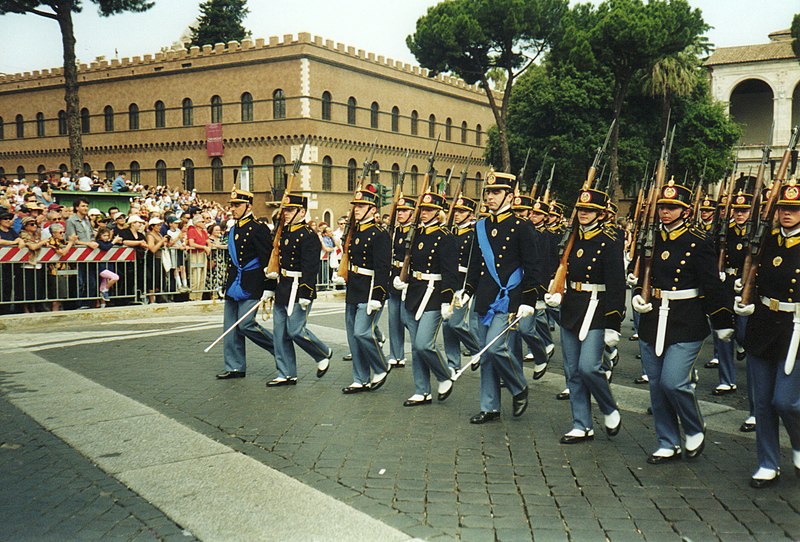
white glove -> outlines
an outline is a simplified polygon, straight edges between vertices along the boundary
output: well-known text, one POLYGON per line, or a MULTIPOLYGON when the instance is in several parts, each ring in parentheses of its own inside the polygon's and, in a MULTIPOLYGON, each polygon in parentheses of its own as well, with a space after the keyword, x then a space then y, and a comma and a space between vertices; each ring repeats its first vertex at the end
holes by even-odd
POLYGON ((408 283, 405 282, 401 280, 399 276, 393 278, 393 285, 395 289, 402 291, 406 289, 408 287, 408 283))
POLYGON ((452 309, 450 304, 448 303, 442 303, 441 306, 441 312, 442 320, 445 321, 449 320, 452 315, 453 315, 453 309, 452 309))
POLYGON ((275 292, 271 290, 264 290, 262 294, 261 301, 266 301, 274 297, 275 296, 275 292))
POLYGON ((618 331, 611 329, 605 329, 604 334, 604 341, 605 345, 611 348, 615 347, 619 343, 621 335, 618 331))
POLYGON ((742 279, 740 278, 736 278, 733 288, 735 293, 740 295, 743 290, 743 286, 742 279))
POLYGON ((467 306, 471 297, 463 289, 462 288, 454 293, 455 305, 457 308, 461 308, 467 306))
POLYGON ((306 298, 299 298, 298 303, 299 304, 301 309, 303 310, 307 310, 307 309, 311 303, 311 300, 306 298))
POLYGON ((753 304, 743 305, 741 296, 736 296, 733 309, 736 315, 741 316, 749 316, 754 313, 755 305, 753 304))
POLYGON ((652 303, 645 302, 644 298, 640 295, 635 295, 632 299, 632 305, 635 311, 641 314, 647 313, 653 310, 652 303))
POLYGON ((627 275, 626 280, 627 285, 632 288, 636 286, 638 282, 638 277, 631 273, 627 275))
POLYGON ((562 300, 562 293, 556 293, 552 294, 548 293, 544 293, 544 299, 545 303, 550 307, 556 308, 561 304, 562 300))
POLYGON ((727 328, 725 329, 715 330, 715 334, 718 339, 723 342, 730 342, 734 335, 735 330, 731 328, 727 328))
POLYGON ((380 301, 376 300, 369 300, 367 304, 366 311, 367 315, 380 311, 382 307, 382 303, 380 301))
POLYGON ((277 272, 265 272, 265 275, 268 280, 277 280, 279 275, 278 274, 277 272))
POLYGON ((719 277, 722 282, 725 282, 726 278, 726 273, 724 272, 719 272, 719 277))
POLYGON ((525 304, 521 304, 517 310, 517 317, 524 318, 535 315, 535 308, 525 304))

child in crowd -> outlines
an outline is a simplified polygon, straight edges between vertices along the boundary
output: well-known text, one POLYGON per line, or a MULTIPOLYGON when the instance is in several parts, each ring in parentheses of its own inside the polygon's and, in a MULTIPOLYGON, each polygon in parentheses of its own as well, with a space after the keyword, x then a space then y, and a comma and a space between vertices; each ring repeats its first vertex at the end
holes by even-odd
POLYGON ((165 219, 169 229, 165 233, 171 240, 169 251, 169 264, 174 276, 177 292, 185 292, 189 290, 184 261, 185 241, 185 230, 177 217, 170 215, 165 219))
MULTIPOLYGON (((101 281, 99 285, 99 289, 102 299, 100 307, 105 308, 106 304, 109 300, 109 290, 119 281, 119 275, 110 269, 108 262, 101 262, 99 266, 99 274, 101 281)), ((114 244, 121 244, 122 240, 118 235, 112 239, 112 232, 105 225, 98 228, 96 235, 96 241, 99 245, 99 249, 106 251, 112 248, 114 244)))

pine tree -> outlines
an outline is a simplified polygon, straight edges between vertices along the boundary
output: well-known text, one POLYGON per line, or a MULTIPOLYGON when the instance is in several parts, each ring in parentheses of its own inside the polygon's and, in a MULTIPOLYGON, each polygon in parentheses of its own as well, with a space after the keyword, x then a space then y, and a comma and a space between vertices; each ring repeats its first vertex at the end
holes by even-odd
POLYGON ((226 43, 233 40, 240 41, 250 36, 251 32, 245 29, 242 23, 250 10, 246 7, 247 0, 208 0, 200 4, 201 15, 198 20, 197 26, 191 27, 191 40, 189 45, 202 47, 207 44, 226 43))

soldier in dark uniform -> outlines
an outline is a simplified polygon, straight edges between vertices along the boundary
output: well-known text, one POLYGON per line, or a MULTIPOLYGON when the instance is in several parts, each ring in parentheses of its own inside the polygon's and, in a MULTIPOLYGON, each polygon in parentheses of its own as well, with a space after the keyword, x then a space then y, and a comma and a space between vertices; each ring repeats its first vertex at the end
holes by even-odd
MULTIPOLYGON (((272 291, 265 289, 266 283, 263 271, 269 260, 272 247, 271 233, 267 227, 252 216, 253 193, 242 190, 234 189, 231 194, 230 204, 233 217, 236 221, 229 233, 228 241, 229 263, 225 297, 224 318, 224 329, 228 329, 263 299, 267 299, 273 295, 272 291)), ((246 362, 245 337, 274 355, 274 345, 272 333, 256 322, 256 311, 237 325, 235 329, 224 337, 224 372, 216 375, 218 379, 244 378, 246 374, 246 362)))
POLYGON ((710 235, 713 231, 714 227, 714 223, 715 213, 718 202, 707 195, 701 200, 699 207, 699 216, 697 222, 697 229, 703 231, 706 235, 710 235))
MULTIPOLYGON (((460 369, 461 363, 461 343, 472 356, 481 349, 472 330, 476 329, 478 320, 474 310, 470 310, 470 306, 459 306, 454 303, 453 315, 442 323, 443 340, 448 366, 456 371, 460 369)), ((468 269, 468 261, 474 245, 474 237, 475 225, 474 214, 477 204, 475 200, 465 197, 460 197, 453 203, 454 207, 453 213, 454 221, 453 235, 456 239, 459 250, 458 262, 459 288, 463 287, 468 269)))
POLYGON ((632 302, 634 309, 641 314, 639 333, 642 359, 648 377, 658 448, 647 460, 651 465, 678 459, 681 455, 680 425, 684 429, 686 454, 690 459, 702 453, 705 445, 705 425, 695 397, 693 366, 704 340, 709 335, 709 318, 718 338, 729 341, 733 335, 733 317, 724 288, 717 275, 713 246, 703 233, 688 226, 692 200, 691 190, 671 180, 661 191, 657 204, 661 224, 655 236, 651 273, 651 301, 646 303, 642 295, 642 269, 632 302))
POLYGON ((572 429, 561 437, 561 444, 573 444, 593 439, 594 434, 591 410, 591 397, 595 398, 604 417, 605 430, 609 436, 615 436, 621 428, 621 417, 602 366, 603 346, 615 347, 619 341, 625 301, 625 276, 623 256, 624 242, 603 224, 603 217, 608 205, 608 197, 603 191, 588 189, 580 192, 576 205, 578 226, 577 236, 569 256, 565 293, 545 294, 545 302, 551 306, 560 306, 561 344, 568 384, 572 416, 572 429))
MULTIPOLYGON (((565 234, 566 230, 564 223, 564 206, 556 201, 552 201, 550 205, 550 210, 548 216, 547 231, 549 231, 553 237, 553 242, 555 246, 553 254, 555 254, 555 269, 560 264, 559 251, 559 245, 565 234)), ((554 307, 546 306, 545 312, 549 329, 554 332, 554 324, 559 320, 559 307, 554 307)), ((556 395, 556 399, 561 400, 569 400, 569 390, 568 383, 564 390, 556 395)), ((567 379, 565 367, 565 379, 567 379)))
POLYGON ((345 395, 378 389, 384 384, 390 370, 375 334, 375 329, 386 298, 390 271, 391 240, 388 234, 376 221, 378 194, 367 190, 357 190, 352 201, 355 224, 349 241, 348 252, 348 271, 345 312, 345 319, 348 343, 353 360, 353 383, 342 390, 345 395))
MULTIPOLYGON (((616 223, 616 218, 618 214, 618 207, 613 201, 608 200, 604 221, 604 227, 609 230, 616 238, 622 242, 623 249, 622 254, 624 268, 625 231, 616 223)), ((608 381, 611 382, 613 374, 613 370, 619 362, 619 352, 616 346, 611 347, 606 345, 603 352, 603 370, 608 381)))
POLYGON ((454 291, 460 287, 458 276, 458 248, 455 238, 439 223, 439 214, 445 203, 443 196, 433 193, 424 193, 420 205, 419 220, 413 246, 409 247, 411 257, 407 283, 395 277, 394 286, 399 290, 407 290, 402 312, 404 322, 410 333, 412 342, 412 358, 415 394, 403 403, 405 407, 432 403, 430 377, 431 371, 438 382, 438 401, 444 401, 451 394, 453 387, 453 372, 449 369, 446 359, 436 346, 436 339, 442 320, 452 316, 451 304, 454 291))
POLYGON ((284 222, 280 243, 280 272, 274 277, 266 277, 277 279, 273 314, 276 364, 279 376, 266 384, 271 387, 297 384, 296 356, 294 347, 295 343, 317 362, 317 377, 321 378, 328 371, 332 350, 307 329, 308 314, 316 297, 316 281, 321 265, 320 253, 321 243, 318 236, 305 222, 307 197, 297 194, 291 194, 284 197, 282 218, 284 222))
POLYGON ((512 174, 489 172, 486 178, 484 199, 491 216, 478 222, 476 226, 477 243, 472 255, 465 288, 457 293, 460 304, 465 305, 474 294, 474 309, 481 319, 476 334, 480 345, 491 345, 481 357, 481 383, 480 412, 470 419, 471 423, 482 424, 500 417, 500 379, 513 396, 512 411, 514 417, 522 415, 528 406, 528 385, 523 373, 518 325, 505 332, 515 315, 521 319, 535 315, 535 305, 540 293, 537 288, 541 283, 540 255, 535 250, 534 231, 528 220, 516 217, 511 210, 517 178, 512 174))
MULTIPOLYGON (((538 197, 533 203, 529 218, 537 233, 544 241, 544 255, 542 259, 543 275, 543 292, 547 291, 550 282, 553 278, 559 264, 558 249, 560 239, 556 233, 549 230, 547 225, 550 209, 550 205, 538 197)), ((543 377, 546 372, 549 362, 555 351, 555 346, 549 324, 547 313, 548 308, 543 300, 539 300, 536 305, 535 324, 535 333, 539 340, 540 348, 533 349, 526 359, 530 357, 534 364, 533 380, 537 380, 543 377)))
POLYGON ((742 306, 740 296, 734 306, 737 315, 748 317, 745 342, 750 370, 754 383, 755 412, 757 420, 756 434, 758 469, 751 478, 751 487, 764 488, 779 482, 780 469, 779 418, 782 419, 790 438, 795 475, 800 476, 800 369, 797 365, 800 340, 800 302, 798 284, 800 277, 800 189, 792 180, 788 185, 782 186, 776 212, 780 226, 773 230, 762 248, 763 252, 757 269, 756 290, 753 304, 742 306))
POLYGON ((404 297, 403 291, 397 290, 393 284, 394 279, 399 276, 405 255, 405 241, 409 231, 413 226, 412 222, 415 205, 415 201, 410 198, 403 197, 398 199, 396 210, 396 225, 393 234, 392 246, 391 277, 389 288, 389 295, 387 303, 388 313, 388 324, 390 348, 390 356, 388 362, 391 367, 404 367, 406 363, 404 347, 405 339, 405 327, 403 322, 401 309, 404 297))

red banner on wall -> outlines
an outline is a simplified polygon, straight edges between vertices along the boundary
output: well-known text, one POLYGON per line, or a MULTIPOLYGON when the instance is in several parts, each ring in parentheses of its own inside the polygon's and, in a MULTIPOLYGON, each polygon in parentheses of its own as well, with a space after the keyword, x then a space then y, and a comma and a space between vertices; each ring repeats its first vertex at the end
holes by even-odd
POLYGON ((222 129, 222 123, 212 123, 205 125, 207 148, 207 156, 212 157, 224 156, 224 151, 222 129))

